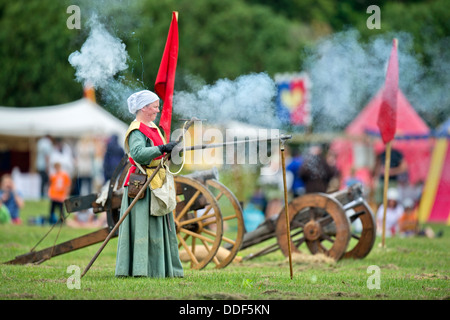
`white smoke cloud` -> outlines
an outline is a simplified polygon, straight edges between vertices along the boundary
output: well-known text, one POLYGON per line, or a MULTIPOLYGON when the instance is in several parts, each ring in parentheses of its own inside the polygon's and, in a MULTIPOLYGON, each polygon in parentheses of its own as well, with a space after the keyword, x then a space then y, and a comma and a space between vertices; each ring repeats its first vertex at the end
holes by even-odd
POLYGON ((234 80, 226 79, 221 79, 210 85, 199 86, 194 82, 192 86, 198 88, 194 92, 178 91, 174 93, 174 112, 184 118, 189 118, 194 117, 206 119, 212 123, 224 123, 230 120, 244 121, 249 123, 268 127, 272 127, 279 124, 274 113, 275 108, 274 106, 277 90, 274 81, 265 73, 242 75, 234 80))
POLYGON ((107 105, 113 106, 118 114, 124 119, 130 120, 132 117, 127 108, 126 99, 134 92, 143 89, 141 83, 137 84, 125 79, 120 73, 128 69, 129 56, 126 50, 125 44, 118 38, 112 35, 100 21, 94 12, 86 25, 90 30, 89 35, 79 51, 76 51, 69 55, 68 61, 76 70, 75 76, 77 81, 83 84, 83 86, 90 85, 100 92, 102 98, 107 105))
POLYGON ((392 46, 392 38, 398 38, 399 79, 399 86, 416 111, 433 112, 439 110, 450 110, 450 102, 446 90, 450 86, 449 77, 450 72, 449 63, 444 57, 449 55, 445 50, 430 49, 433 63, 432 68, 425 68, 421 62, 421 57, 413 50, 414 40, 408 33, 385 34, 371 38, 367 43, 361 40, 359 32, 355 30, 350 30, 334 34, 319 41, 314 49, 308 53, 303 67, 308 73, 312 82, 312 91, 311 108, 315 131, 322 131, 341 130, 355 118, 360 111, 384 84, 386 71, 392 46))
POLYGON ((89 84, 97 88, 104 88, 112 78, 119 72, 127 69, 128 54, 125 46, 120 39, 113 37, 99 21, 94 15, 89 22, 91 30, 89 36, 79 51, 74 52, 68 57, 69 62, 76 70, 76 79, 84 85, 89 84))
MULTIPOLYGON (((394 37, 398 38, 399 48, 399 85, 415 109, 426 113, 450 110, 450 98, 447 91, 450 86, 450 64, 448 49, 449 38, 443 39, 434 46, 426 49, 432 58, 431 68, 424 68, 419 55, 413 51, 414 40, 408 33, 386 34, 374 37, 367 42, 363 42, 358 31, 350 30, 330 35, 320 40, 312 51, 307 53, 303 66, 299 70, 307 72, 312 82, 311 105, 314 131, 324 131, 341 130, 354 119, 364 106, 384 84, 386 69, 394 37)), ((268 127, 281 127, 275 112, 276 84, 267 73, 257 73, 240 76, 234 80, 220 79, 209 86, 193 76, 187 76, 191 89, 187 91, 174 91, 174 113, 183 118, 196 117, 206 119, 212 123, 222 123, 229 120, 243 121, 256 125, 268 127)), ((116 107, 124 120, 130 117, 126 104, 127 97, 135 91, 145 89, 139 79, 133 82, 119 75, 128 69, 129 56, 124 43, 110 33, 97 17, 94 10, 93 17, 83 26, 90 29, 90 34, 80 49, 72 53, 68 59, 70 63, 76 70, 76 80, 84 85, 89 83, 99 90, 105 103, 116 107)), ((116 7, 135 2, 116 1, 116 7)))

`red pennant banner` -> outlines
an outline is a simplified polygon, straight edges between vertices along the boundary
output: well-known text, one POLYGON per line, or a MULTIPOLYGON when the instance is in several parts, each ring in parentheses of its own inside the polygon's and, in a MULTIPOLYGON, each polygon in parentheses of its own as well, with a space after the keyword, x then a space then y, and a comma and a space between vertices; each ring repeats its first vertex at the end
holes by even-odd
POLYGON ((172 19, 165 47, 163 55, 155 83, 155 92, 163 101, 163 110, 162 110, 159 124, 165 133, 166 140, 170 140, 171 121, 172 117, 173 97, 175 77, 178 55, 179 44, 178 29, 178 16, 177 12, 172 12, 172 19))
POLYGON ((385 83, 382 95, 382 99, 377 122, 382 139, 385 144, 393 140, 396 132, 397 112, 397 98, 398 92, 399 72, 397 48, 397 39, 394 39, 387 71, 385 83))

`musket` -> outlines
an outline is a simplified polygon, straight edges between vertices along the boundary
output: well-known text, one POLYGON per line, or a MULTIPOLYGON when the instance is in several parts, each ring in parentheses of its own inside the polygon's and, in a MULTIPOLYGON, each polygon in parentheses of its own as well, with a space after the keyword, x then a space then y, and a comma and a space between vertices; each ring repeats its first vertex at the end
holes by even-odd
POLYGON ((279 140, 283 141, 287 139, 291 139, 293 135, 286 135, 282 134, 282 135, 273 138, 253 139, 244 140, 230 141, 219 143, 202 144, 190 146, 185 146, 185 147, 177 145, 174 149, 173 152, 175 154, 182 151, 187 151, 200 150, 214 148, 218 148, 225 147, 229 145, 233 145, 242 143, 263 142, 275 141, 279 140))

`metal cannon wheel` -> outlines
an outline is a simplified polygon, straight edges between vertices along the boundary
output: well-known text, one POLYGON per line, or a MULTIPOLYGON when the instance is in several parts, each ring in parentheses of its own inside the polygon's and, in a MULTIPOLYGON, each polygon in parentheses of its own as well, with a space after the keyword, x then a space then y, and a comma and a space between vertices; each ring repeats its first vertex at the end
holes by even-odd
MULTIPOLYGON (((341 204, 333 198, 321 193, 315 193, 301 196, 292 200, 288 206, 288 211, 291 233, 291 248, 292 252, 300 252, 299 247, 305 242, 310 252, 314 254, 318 253, 322 253, 336 260, 341 259, 345 253, 351 236, 350 229, 350 223, 341 204)), ((278 217, 276 227, 276 232, 277 240, 281 250, 285 256, 288 256, 288 248, 285 213, 283 208, 278 217)))
POLYGON ((347 212, 351 225, 351 237, 357 241, 353 247, 351 241, 348 249, 343 258, 347 258, 362 259, 370 252, 374 244, 376 237, 376 225, 373 213, 368 204, 364 201, 363 203, 356 206, 347 212))
POLYGON ((240 249, 245 231, 244 228, 244 224, 242 212, 242 208, 238 200, 232 192, 224 185, 215 179, 210 179, 205 182, 207 186, 215 196, 216 202, 222 201, 223 195, 232 207, 232 210, 222 210, 222 219, 227 225, 224 231, 224 235, 222 237, 222 248, 225 249, 221 255, 221 259, 217 259, 213 260, 216 265, 216 268, 223 268, 229 265, 234 259, 240 249))
POLYGON ((196 269, 203 269, 212 259, 218 265, 216 255, 221 243, 223 234, 223 222, 220 209, 216 200, 212 193, 201 183, 189 177, 175 176, 174 178, 176 189, 177 205, 173 212, 177 236, 179 243, 178 248, 183 247, 184 252, 180 251, 180 255, 186 254, 191 263, 191 268, 196 269))

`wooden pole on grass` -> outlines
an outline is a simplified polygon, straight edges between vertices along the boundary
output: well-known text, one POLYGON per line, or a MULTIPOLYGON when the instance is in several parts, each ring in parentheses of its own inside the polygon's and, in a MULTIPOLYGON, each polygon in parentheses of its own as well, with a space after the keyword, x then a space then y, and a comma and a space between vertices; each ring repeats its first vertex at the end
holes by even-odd
POLYGON ((285 144, 286 140, 291 138, 293 136, 283 136, 280 138, 281 142, 281 148, 280 146, 281 151, 282 169, 283 173, 284 195, 285 208, 286 226, 286 230, 288 247, 288 251, 290 270, 290 275, 291 281, 293 278, 292 255, 291 252, 291 244, 290 227, 288 211, 288 199, 287 190, 286 175, 285 154, 284 155, 285 148, 285 144))
POLYGON ((398 47, 398 41, 394 37, 393 44, 386 74, 386 78, 378 117, 378 124, 383 142, 385 143, 385 166, 383 196, 383 214, 382 237, 381 247, 385 247, 386 220, 387 204, 388 203, 387 194, 389 182, 389 177, 391 157, 391 144, 395 137, 397 117, 397 98, 399 90, 398 87, 398 80, 399 76, 397 51, 398 47))
POLYGON ((387 202, 387 194, 389 183, 389 176, 391 157, 391 147, 392 141, 388 141, 386 145, 385 160, 384 184, 383 191, 383 211, 382 232, 382 241, 381 245, 384 249, 385 245, 386 223, 387 202))

